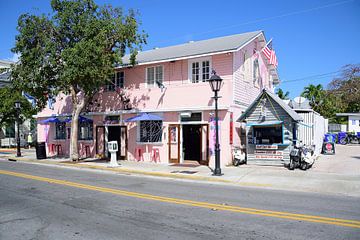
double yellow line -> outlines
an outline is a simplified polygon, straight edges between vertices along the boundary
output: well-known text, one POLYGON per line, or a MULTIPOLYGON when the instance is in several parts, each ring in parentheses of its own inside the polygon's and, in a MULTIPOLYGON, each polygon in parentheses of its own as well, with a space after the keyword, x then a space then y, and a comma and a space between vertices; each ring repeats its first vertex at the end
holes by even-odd
POLYGON ((360 221, 325 217, 310 215, 292 213, 249 208, 220 204, 216 204, 204 202, 173 198, 159 196, 139 193, 115 189, 95 186, 67 181, 54 179, 31 175, 15 172, 0 170, 0 174, 12 176, 44 182, 89 190, 108 193, 118 195, 162 202, 205 208, 215 210, 220 210, 255 215, 278 218, 285 219, 318 223, 328 224, 346 227, 356 228, 360 228, 360 221))

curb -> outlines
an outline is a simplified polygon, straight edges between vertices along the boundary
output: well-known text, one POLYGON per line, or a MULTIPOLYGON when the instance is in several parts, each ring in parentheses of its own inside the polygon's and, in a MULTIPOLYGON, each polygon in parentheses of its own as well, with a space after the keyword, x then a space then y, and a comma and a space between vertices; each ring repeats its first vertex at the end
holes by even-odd
POLYGON ((177 179, 194 180, 206 182, 212 182, 233 184, 241 186, 254 187, 272 187, 272 184, 264 184, 248 182, 239 182, 223 179, 216 177, 217 178, 202 176, 198 176, 184 175, 176 173, 152 172, 132 169, 126 168, 115 168, 99 166, 89 165, 82 165, 74 163, 55 162, 46 160, 34 160, 24 157, 19 158, 15 157, 11 157, 3 156, 3 158, 9 161, 15 161, 31 163, 40 164, 52 165, 70 167, 82 169, 91 169, 108 171, 113 172, 133 174, 150 176, 168 178, 177 179))

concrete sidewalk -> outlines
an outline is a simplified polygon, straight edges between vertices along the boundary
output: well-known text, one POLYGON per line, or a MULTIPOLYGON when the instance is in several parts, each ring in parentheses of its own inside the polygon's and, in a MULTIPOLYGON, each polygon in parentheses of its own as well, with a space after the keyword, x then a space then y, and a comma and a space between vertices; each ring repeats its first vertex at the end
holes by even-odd
POLYGON ((61 158, 51 158, 44 160, 36 160, 34 149, 28 150, 22 150, 22 157, 19 158, 15 157, 17 151, 5 150, 0 150, 0 158, 10 160, 26 162, 34 164, 41 164, 52 165, 75 168, 100 170, 132 175, 138 175, 197 181, 252 187, 283 190, 343 195, 360 197, 360 162, 356 152, 360 149, 360 145, 349 151, 349 146, 342 146, 343 150, 337 149, 337 155, 329 156, 321 156, 319 160, 315 163, 314 167, 306 171, 298 170, 291 171, 283 167, 244 165, 237 167, 226 167, 222 168, 223 176, 213 176, 210 168, 206 166, 200 166, 181 164, 176 166, 164 164, 143 162, 125 161, 119 161, 120 166, 115 168, 109 168, 106 161, 91 160, 91 159, 77 163, 70 162, 69 159, 61 158), (341 171, 336 171, 328 166, 339 165, 342 161, 346 166, 341 168, 341 171), (350 152, 351 156, 355 151, 355 160, 346 161, 344 155, 350 152), (340 155, 342 150, 344 153, 340 155))

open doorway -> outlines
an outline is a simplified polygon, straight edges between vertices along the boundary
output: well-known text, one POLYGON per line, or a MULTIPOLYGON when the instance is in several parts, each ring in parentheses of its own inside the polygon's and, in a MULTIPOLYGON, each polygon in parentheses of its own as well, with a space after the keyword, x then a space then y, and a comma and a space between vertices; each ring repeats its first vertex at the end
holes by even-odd
POLYGON ((184 160, 187 161, 196 161, 200 162, 201 160, 201 127, 200 123, 195 125, 184 125, 182 126, 183 134, 183 148, 184 160))
MULTIPOLYGON (((108 142, 113 141, 117 141, 118 145, 117 159, 121 160, 125 160, 127 157, 127 127, 125 126, 108 126, 108 142)), ((108 156, 110 159, 110 154, 108 151, 108 156)))

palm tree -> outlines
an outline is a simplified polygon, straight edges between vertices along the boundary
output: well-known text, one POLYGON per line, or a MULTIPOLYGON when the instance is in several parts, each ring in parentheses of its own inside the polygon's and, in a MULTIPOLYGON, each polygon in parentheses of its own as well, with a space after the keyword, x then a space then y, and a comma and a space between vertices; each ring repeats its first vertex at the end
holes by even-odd
POLYGON ((303 92, 302 92, 301 96, 306 98, 309 100, 311 108, 312 106, 315 111, 317 111, 320 106, 323 102, 324 98, 324 94, 325 92, 322 85, 320 84, 316 85, 310 84, 309 86, 305 87, 303 92))
POLYGON ((285 94, 281 88, 278 88, 276 92, 276 93, 280 99, 287 100, 289 99, 289 93, 287 90, 285 94))

